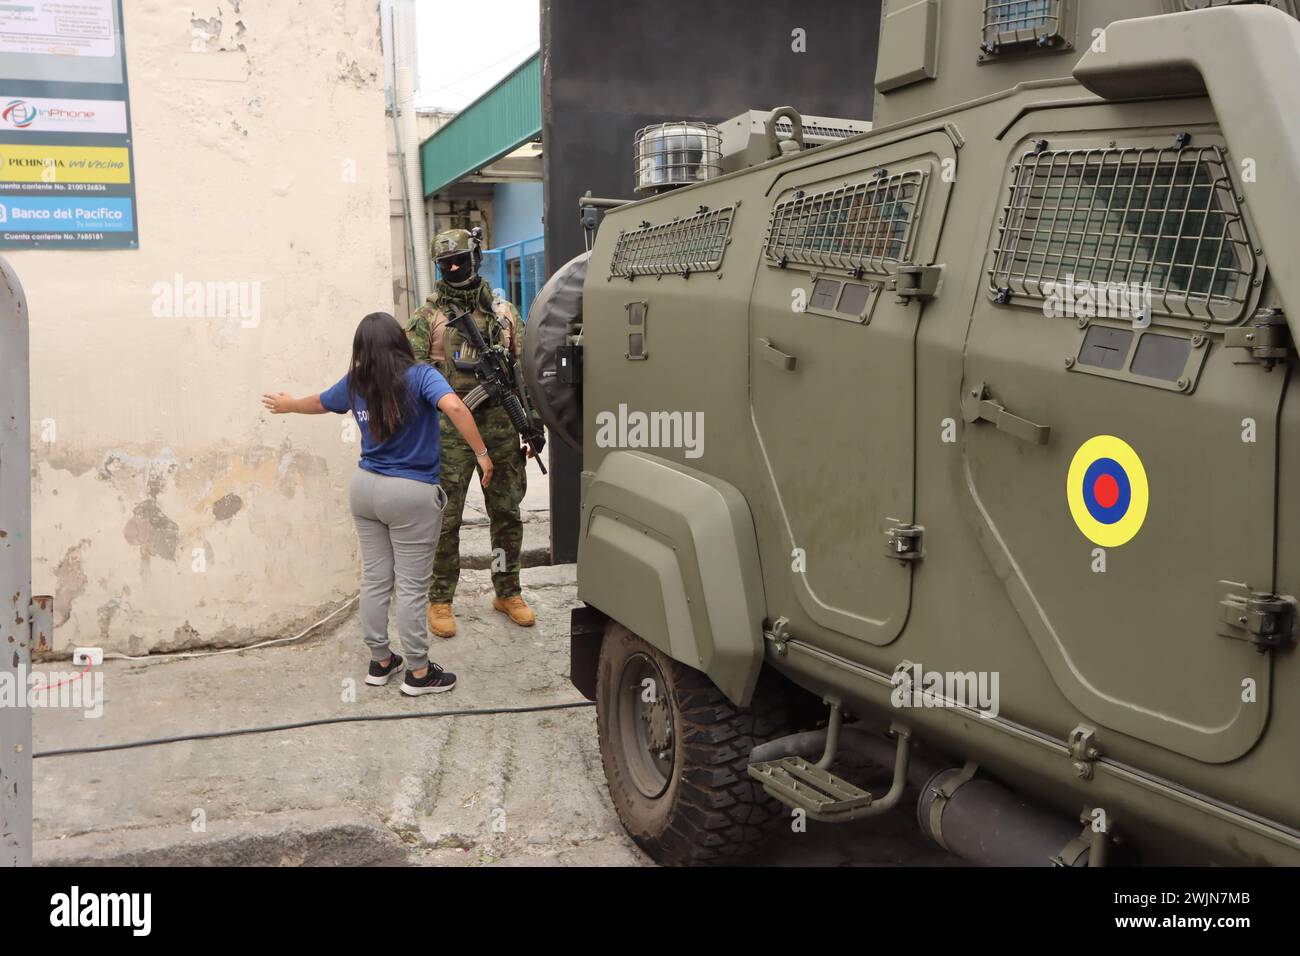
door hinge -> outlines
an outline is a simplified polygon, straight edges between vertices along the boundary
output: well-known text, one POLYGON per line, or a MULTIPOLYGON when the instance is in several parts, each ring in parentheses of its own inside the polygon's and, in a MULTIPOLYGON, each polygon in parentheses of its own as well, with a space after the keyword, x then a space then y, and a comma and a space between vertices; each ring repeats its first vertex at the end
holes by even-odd
POLYGON ((1220 616, 1217 633, 1221 636, 1253 643, 1260 652, 1290 644, 1293 640, 1296 600, 1292 597, 1251 590, 1246 583, 1220 581, 1238 591, 1227 595, 1219 602, 1220 616))
POLYGON ((904 263, 899 265, 893 274, 886 281, 886 288, 896 293, 899 302, 905 302, 912 299, 926 301, 935 297, 939 287, 943 269, 942 265, 932 265, 926 266, 904 263))
POLYGON ((924 528, 916 525, 898 522, 893 519, 886 519, 894 523, 885 529, 886 543, 886 552, 890 557, 905 561, 913 561, 921 559, 924 555, 924 528))
POLYGON ((788 650, 787 643, 792 637, 789 618, 780 615, 773 623, 771 629, 771 634, 774 641, 774 649, 778 656, 785 656, 788 650))
POLYGON ((1290 351, 1292 343, 1285 316, 1280 308, 1259 309, 1247 324, 1225 330, 1224 344, 1226 348, 1245 350, 1246 356, 1234 359, 1234 364, 1262 364, 1270 368, 1275 364, 1286 359, 1290 351))
POLYGON ((1096 743, 1095 729, 1085 725, 1079 725, 1071 731, 1067 739, 1069 753, 1077 777, 1084 780, 1090 780, 1093 775, 1093 766, 1096 759, 1101 755, 1096 743))

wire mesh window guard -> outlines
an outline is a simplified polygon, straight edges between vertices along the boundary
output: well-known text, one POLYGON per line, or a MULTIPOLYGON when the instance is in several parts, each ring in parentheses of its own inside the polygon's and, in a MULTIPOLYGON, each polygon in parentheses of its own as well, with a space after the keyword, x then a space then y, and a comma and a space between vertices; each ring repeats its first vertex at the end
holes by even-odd
POLYGON ((797 191, 792 198, 775 205, 770 220, 764 255, 770 260, 852 271, 861 270, 886 275, 888 263, 903 262, 908 256, 914 219, 926 173, 913 170, 807 195, 797 191))
POLYGON ((1239 318, 1248 299, 1256 261, 1222 148, 1132 147, 1026 152, 1012 168, 1010 195, 1002 211, 990 275, 990 291, 1045 299, 1068 280, 1076 288, 1082 283, 1148 287, 1152 310, 1170 316, 1227 322, 1239 318))
POLYGON ((1000 47, 1046 43, 1060 37, 1061 29, 1061 0, 984 0, 983 41, 985 52, 994 52, 1000 47))
POLYGON ((735 206, 728 206, 657 225, 646 225, 636 229, 622 230, 616 243, 611 264, 611 275, 629 278, 639 275, 655 275, 715 271, 720 267, 729 237, 735 206))

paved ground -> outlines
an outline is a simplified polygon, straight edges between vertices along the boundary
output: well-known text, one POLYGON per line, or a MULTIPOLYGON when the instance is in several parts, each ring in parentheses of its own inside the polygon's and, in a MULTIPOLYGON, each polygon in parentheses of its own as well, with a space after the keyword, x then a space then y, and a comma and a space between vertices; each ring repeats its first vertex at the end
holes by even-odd
MULTIPOLYGON (((353 723, 121 751, 38 759, 34 765, 37 863, 193 863, 509 865, 643 865, 649 862, 622 833, 605 788, 591 708, 538 713, 353 723)), ((34 735, 36 751, 339 716, 568 702, 579 698, 568 681, 567 610, 577 602, 572 566, 540 566, 524 570, 525 596, 538 611, 539 625, 525 631, 492 610, 488 571, 466 570, 456 604, 462 633, 434 648, 434 659, 461 676, 461 685, 449 695, 412 701, 399 694, 396 681, 378 690, 361 683, 367 658, 354 612, 332 632, 318 633, 296 644, 198 659, 154 663, 106 662, 104 716, 91 720, 72 710, 37 710, 34 735)), ((755 861, 763 864, 944 864, 950 859, 920 838, 903 810, 854 830, 815 825, 808 834, 781 833, 755 861)), ((544 482, 527 501, 526 549, 540 549, 546 540, 544 482)), ((485 552, 486 529, 479 524, 466 535, 476 554, 485 552)))

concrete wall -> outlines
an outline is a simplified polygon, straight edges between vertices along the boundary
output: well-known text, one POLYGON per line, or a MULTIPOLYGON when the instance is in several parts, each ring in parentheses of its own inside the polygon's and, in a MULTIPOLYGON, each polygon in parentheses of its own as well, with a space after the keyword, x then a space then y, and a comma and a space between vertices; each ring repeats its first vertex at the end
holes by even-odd
POLYGON ((344 373, 353 330, 362 314, 393 303, 382 57, 376 0, 247 2, 132 0, 124 6, 141 239, 137 252, 20 251, 7 255, 27 290, 31 318, 35 591, 56 595, 57 647, 80 644, 138 653, 277 637, 318 619, 357 588, 356 545, 345 493, 359 450, 342 417, 273 417, 259 408, 263 390, 312 394, 344 373))

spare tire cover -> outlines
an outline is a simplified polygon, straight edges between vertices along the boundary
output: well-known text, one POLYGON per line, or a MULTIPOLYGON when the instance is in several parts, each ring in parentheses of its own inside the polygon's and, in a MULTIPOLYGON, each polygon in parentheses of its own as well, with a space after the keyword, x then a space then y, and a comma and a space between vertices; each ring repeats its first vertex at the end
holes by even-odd
POLYGON ((548 429, 568 445, 580 452, 582 445, 582 410, 581 385, 566 385, 558 382, 556 350, 565 344, 569 325, 580 325, 582 320, 582 296, 590 252, 575 257, 558 269, 537 294, 529 312, 522 344, 522 365, 524 382, 530 399, 548 429))

